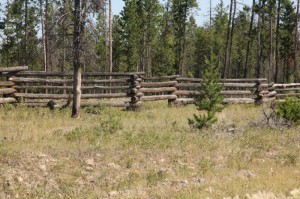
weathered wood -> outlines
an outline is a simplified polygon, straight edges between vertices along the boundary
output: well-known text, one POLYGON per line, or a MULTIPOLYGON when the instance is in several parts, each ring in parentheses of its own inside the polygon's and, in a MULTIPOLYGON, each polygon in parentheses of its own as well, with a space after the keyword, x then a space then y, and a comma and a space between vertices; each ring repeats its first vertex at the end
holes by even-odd
POLYGON ((168 92, 175 92, 177 89, 174 87, 162 87, 158 88, 143 88, 139 89, 140 92, 145 93, 153 93, 168 92))
POLYGON ((8 94, 12 94, 16 92, 17 92, 17 90, 13 88, 3 88, 1 89, 0 90, 0 95, 3 94, 1 95, 8 94))
POLYGON ((10 81, 0 81, 0 86, 13 86, 16 84, 14 82, 10 81))
POLYGON ((288 97, 300 96, 300 93, 289 93, 281 94, 283 93, 278 94, 277 92, 276 97, 278 98, 282 98, 285 97, 283 98, 288 97))
POLYGON ((191 78, 180 77, 176 78, 177 81, 181 81, 195 83, 199 83, 203 82, 203 79, 197 78, 191 78))
MULTIPOLYGON (((73 73, 54 72, 36 71, 24 71, 20 72, 17 72, 16 75, 19 76, 68 76, 72 77, 73 75, 73 73)), ((86 72, 82 74, 82 75, 86 77, 89 76, 102 76, 115 76, 128 77, 131 75, 136 75, 140 76, 146 74, 142 72, 130 73, 116 73, 98 72, 86 72)))
POLYGON ((181 88, 194 88, 192 89, 197 88, 201 87, 201 84, 200 83, 179 83, 175 85, 175 87, 180 89, 181 88))
MULTIPOLYGON (((229 83, 244 83, 255 82, 255 83, 259 81, 262 82, 267 82, 267 79, 265 78, 254 79, 256 78, 252 79, 221 79, 220 82, 229 83)), ((196 83, 200 83, 204 80, 200 78, 191 78, 179 77, 175 79, 178 81, 184 81, 196 83)))
POLYGON ((224 90, 226 91, 221 91, 221 94, 224 95, 253 95, 253 92, 249 90, 224 90))
MULTIPOLYGON (((65 94, 41 94, 23 93, 14 93, 13 96, 16 97, 21 98, 38 99, 68 99, 69 95, 65 94)), ((84 99, 94 99, 111 98, 122 98, 127 97, 129 96, 125 93, 113 93, 109 94, 82 94, 81 98, 84 99)))
POLYGON ((277 91, 272 91, 267 94, 262 96, 265 97, 269 97, 267 98, 273 97, 277 95, 277 91))
POLYGON ((285 92, 296 91, 300 91, 300 88, 281 88, 279 89, 280 88, 276 89, 276 91, 285 92))
POLYGON ((21 71, 28 70, 28 66, 17 66, 15 67, 8 67, 0 68, 0 73, 7 72, 16 72, 21 71))
POLYGON ((191 96, 195 94, 199 94, 199 92, 195 91, 182 90, 178 90, 174 92, 174 95, 181 96, 191 96))
MULTIPOLYGON (((82 102, 81 105, 83 107, 97 107, 101 106, 116 107, 123 107, 125 108, 130 106, 130 103, 128 102, 82 102)), ((136 102, 136 106, 140 106, 142 104, 138 102, 137 104, 136 102)))
POLYGON ((179 98, 177 99, 176 99, 174 103, 177 105, 181 105, 194 104, 195 102, 196 101, 192 98, 179 98))
POLYGON ((253 88, 257 85, 254 83, 225 83, 224 82, 223 87, 228 88, 253 88))
POLYGON ((167 76, 153 77, 143 77, 144 80, 170 80, 175 79, 179 77, 179 75, 170 75, 172 76, 167 76))
POLYGON ((162 87, 171 86, 175 86, 177 83, 177 81, 167 81, 165 82, 142 82, 141 85, 143 87, 162 87))
MULTIPOLYGON (((9 78, 9 80, 18 83, 47 83, 60 84, 67 83, 71 83, 74 81, 71 79, 51 79, 33 78, 29 78, 11 77, 13 78, 9 78)), ((127 83, 128 79, 116 79, 98 80, 92 80, 85 79, 81 81, 83 82, 81 83, 127 83)))
POLYGON ((15 103, 18 101, 14 98, 8 97, 10 98, 0 98, 0 104, 11 103, 15 103))
POLYGON ((292 83, 290 84, 275 84, 273 85, 277 88, 283 88, 292 87, 296 87, 300 86, 300 83, 292 83))
POLYGON ((149 101, 164 100, 174 100, 178 97, 175 95, 155 95, 153 96, 143 96, 141 97, 141 101, 149 101))
POLYGON ((255 101, 254 99, 248 98, 226 98, 224 99, 223 99, 222 103, 227 104, 231 104, 231 103, 235 104, 236 103, 250 103, 248 104, 256 102, 255 101))

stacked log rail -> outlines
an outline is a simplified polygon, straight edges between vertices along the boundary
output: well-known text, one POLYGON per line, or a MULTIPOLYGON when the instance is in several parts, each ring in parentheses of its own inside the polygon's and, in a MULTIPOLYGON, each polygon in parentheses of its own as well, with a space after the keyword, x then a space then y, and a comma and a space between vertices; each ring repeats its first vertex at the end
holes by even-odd
POLYGON ((177 89, 176 88, 177 80, 176 82, 177 75, 173 75, 171 76, 151 77, 144 77, 141 86, 140 92, 143 93, 142 98, 141 96, 141 101, 151 101, 168 100, 169 103, 173 103, 177 98, 177 96, 173 93, 175 93, 177 89))
POLYGON ((15 83, 11 81, 8 80, 9 75, 10 76, 14 76, 14 74, 20 71, 23 71, 28 69, 28 67, 26 66, 18 66, 16 67, 0 68, 0 104, 12 103, 16 103, 17 102, 16 98, 12 97, 13 94, 17 92, 17 90, 12 86, 15 86, 15 83))
MULTIPOLYGON (((72 75, 71 73, 43 72, 26 71, 24 72, 17 73, 15 77, 10 78, 10 81, 15 83, 14 89, 18 89, 18 92, 14 93, 14 97, 18 99, 26 99, 25 101, 28 106, 44 106, 50 99, 66 101, 73 89, 72 84, 73 84, 72 75)), ((142 73, 138 74, 126 73, 84 73, 82 83, 82 102, 81 106, 101 106, 126 107, 133 106, 130 102, 131 95, 129 93, 131 77, 134 76, 142 75, 142 73), (103 99, 107 100, 109 101, 103 101, 103 99)), ((136 108, 139 105, 135 104, 136 108)))
POLYGON ((291 83, 289 84, 274 84, 273 87, 274 91, 275 89, 276 95, 276 99, 279 100, 284 100, 284 98, 289 97, 300 97, 300 83, 291 83))
MULTIPOLYGON (((269 85, 267 83, 267 79, 228 79, 224 80, 219 81, 223 86, 221 93, 224 97, 223 103, 254 103, 259 95, 265 96, 265 95, 269 94, 268 89, 269 85), (261 88, 257 89, 257 87, 259 84, 261 88)), ((195 103, 193 96, 194 94, 198 94, 202 83, 202 79, 196 78, 180 78, 182 77, 176 79, 178 83, 176 86, 177 90, 175 93, 177 96, 176 104, 191 104, 195 103)))

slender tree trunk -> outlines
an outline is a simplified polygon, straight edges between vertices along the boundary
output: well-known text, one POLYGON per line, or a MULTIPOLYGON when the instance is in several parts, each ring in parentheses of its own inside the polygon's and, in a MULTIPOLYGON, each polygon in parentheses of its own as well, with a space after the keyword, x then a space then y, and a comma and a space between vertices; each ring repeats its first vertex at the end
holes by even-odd
POLYGON ((297 82, 299 81, 299 72, 298 59, 297 61, 298 57, 297 53, 298 51, 298 28, 299 12, 299 0, 297 0, 297 7, 295 21, 295 39, 294 43, 295 41, 294 54, 294 66, 295 64, 294 68, 295 72, 294 73, 294 81, 297 82))
POLYGON ((28 24, 28 0, 25 0, 25 22, 24 26, 25 32, 24 47, 24 64, 26 65, 28 64, 27 51, 27 46, 28 34, 27 30, 28 24))
POLYGON ((274 75, 274 82, 276 83, 278 81, 278 77, 279 63, 279 30, 280 16, 281 4, 281 0, 278 0, 277 10, 277 14, 276 31, 276 59, 274 75))
POLYGON ((229 62, 228 64, 229 58, 229 48, 230 32, 230 28, 231 22, 232 12, 233 0, 231 0, 230 6, 229 21, 228 19, 227 32, 226 43, 225 60, 224 69, 223 71, 222 78, 227 78, 228 76, 228 68, 229 62))
POLYGON ((231 29, 229 49, 228 62, 228 78, 232 77, 231 76, 232 67, 231 66, 231 61, 232 47, 234 32, 235 15, 236 11, 236 0, 232 0, 234 1, 234 5, 232 18, 231 29))
POLYGON ((112 56, 112 52, 113 54, 112 49, 112 3, 111 1, 113 0, 109 0, 109 72, 112 72, 113 67, 112 56))
POLYGON ((44 46, 45 50, 45 55, 46 71, 51 71, 50 64, 50 56, 49 49, 50 51, 49 44, 49 23, 48 25, 49 21, 48 22, 49 18, 48 14, 49 10, 49 4, 48 0, 46 0, 45 3, 45 15, 44 20, 45 20, 44 24, 45 32, 45 42, 44 46))
POLYGON ((73 40, 74 44, 73 49, 73 62, 74 72, 73 93, 73 100, 72 115, 70 115, 74 118, 79 118, 79 112, 81 101, 81 90, 82 78, 81 80, 82 72, 82 67, 80 62, 81 52, 80 54, 81 46, 81 40, 83 36, 84 30, 84 23, 86 12, 85 14, 86 6, 86 0, 82 0, 81 9, 80 8, 80 0, 75 0, 74 5, 74 27, 73 40))
POLYGON ((210 28, 212 25, 212 0, 210 0, 210 8, 209 12, 210 20, 210 28))
POLYGON ((273 19, 272 8, 273 7, 269 6, 269 47, 270 45, 269 52, 269 60, 268 77, 268 81, 273 81, 273 77, 272 73, 273 69, 273 19))
POLYGON ((42 34, 43 48, 44 64, 44 71, 47 71, 47 59, 46 52, 45 31, 45 22, 43 13, 44 13, 43 11, 42 0, 39 0, 40 6, 40 17, 42 29, 42 34))
POLYGON ((253 27, 254 15, 255 0, 253 0, 252 7, 251 19, 250 24, 248 35, 248 40, 247 44, 246 57, 244 68, 244 78, 248 77, 247 76, 248 71, 248 67, 250 52, 250 47, 252 32, 253 27))
MULTIPOLYGON (((261 8, 258 13, 258 25, 257 42, 257 60, 256 73, 256 77, 258 78, 260 77, 261 63, 261 49, 262 51, 261 44, 261 19, 262 21, 261 16, 261 8)), ((259 0, 259 6, 260 8, 262 4, 261 0, 259 0)))

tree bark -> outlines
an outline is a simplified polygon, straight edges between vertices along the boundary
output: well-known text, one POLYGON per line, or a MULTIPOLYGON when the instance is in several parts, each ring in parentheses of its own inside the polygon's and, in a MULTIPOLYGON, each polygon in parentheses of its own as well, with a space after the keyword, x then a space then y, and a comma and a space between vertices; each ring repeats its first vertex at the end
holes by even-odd
POLYGON ((256 73, 256 77, 258 78, 260 77, 261 63, 261 49, 262 51, 261 44, 261 19, 262 21, 261 16, 261 8, 262 4, 261 0, 259 0, 259 4, 258 19, 258 26, 257 43, 257 60, 256 73))
POLYGON ((109 72, 112 72, 113 65, 112 64, 112 3, 111 1, 113 0, 109 0, 109 72))
POLYGON ((229 48, 230 32, 230 28, 231 22, 232 12, 233 0, 231 0, 230 6, 230 10, 228 23, 227 30, 226 44, 225 59, 225 63, 223 71, 222 78, 227 78, 228 76, 228 66, 229 56, 228 58, 229 54, 229 48))
POLYGON ((298 57, 297 55, 298 49, 298 28, 299 12, 299 0, 297 0, 297 5, 295 21, 295 39, 294 43, 295 41, 294 54, 294 70, 295 70, 294 74, 294 78, 295 82, 298 82, 299 80, 299 72, 298 59, 297 61, 298 57))
POLYGON ((252 11, 250 25, 248 35, 247 49, 246 54, 246 59, 244 67, 244 78, 247 78, 248 68, 249 59, 250 53, 250 47, 252 32, 253 27, 254 15, 255 0, 253 0, 252 7, 252 11))
MULTIPOLYGON (((73 40, 74 44, 73 49, 73 64, 74 70, 73 91, 73 98, 72 115, 70 115, 74 118, 79 118, 79 112, 81 100, 81 86, 82 82, 81 75, 82 75, 80 59, 80 52, 81 40, 83 32, 82 28, 84 21, 83 23, 83 18, 82 14, 83 10, 80 10, 80 0, 75 0, 74 3, 74 27, 73 40)), ((85 0, 82 0, 82 9, 85 9, 85 0)))
POLYGON ((234 5, 232 19, 230 37, 229 51, 228 60, 228 76, 226 77, 230 78, 232 69, 231 65, 231 61, 232 47, 234 32, 235 15, 236 11, 236 2, 237 4, 236 0, 232 0, 234 1, 234 5))
POLYGON ((274 82, 276 83, 278 81, 278 77, 279 63, 279 28, 280 18, 281 0, 278 0, 277 10, 277 14, 276 31, 276 60, 274 74, 274 82))
POLYGON ((269 81, 273 81, 273 77, 272 73, 273 69, 273 63, 272 65, 273 59, 272 60, 273 54, 273 21, 272 6, 269 5, 269 46, 270 44, 269 53, 269 64, 268 75, 268 79, 269 81))

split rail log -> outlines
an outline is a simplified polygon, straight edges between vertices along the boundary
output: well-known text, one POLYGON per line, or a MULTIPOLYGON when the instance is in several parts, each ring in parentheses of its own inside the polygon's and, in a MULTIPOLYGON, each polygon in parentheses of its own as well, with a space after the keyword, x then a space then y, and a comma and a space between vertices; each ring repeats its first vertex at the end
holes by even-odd
POLYGON ((15 86, 15 83, 11 81, 0 81, 0 86, 9 87, 15 86))
POLYGON ((223 99, 222 103, 227 104, 243 103, 249 104, 253 104, 255 101, 255 99, 247 98, 227 98, 223 99))
MULTIPOLYGON (((21 77, 38 76, 51 77, 55 76, 60 77, 66 76, 73 77, 74 74, 72 73, 54 72, 35 71, 22 71, 15 74, 19 77, 21 77)), ((115 77, 118 76, 123 77, 127 77, 131 75, 141 75, 145 74, 143 72, 129 73, 116 73, 98 72, 84 72, 83 75, 83 77, 89 77, 87 76, 94 77, 102 77, 111 76, 115 77)))
POLYGON ((175 86, 177 83, 177 81, 168 81, 164 82, 142 82, 141 85, 143 87, 160 87, 175 86))
MULTIPOLYGON (((21 98, 36 99, 68 99, 69 97, 69 95, 65 94, 42 94, 24 93, 14 93, 13 96, 17 98, 21 98)), ((113 93, 109 94, 82 94, 81 98, 84 99, 92 99, 109 98, 121 98, 128 97, 128 94, 126 93, 113 93)))
MULTIPOLYGON (((71 79, 51 79, 33 78, 29 78, 11 77, 13 78, 9 78, 9 80, 14 82, 17 83, 47 83, 58 84, 69 83, 73 83, 73 80, 71 79)), ((116 79, 98 80, 84 79, 83 78, 82 83, 126 83, 131 79, 116 79)))
POLYGON ((17 92, 17 90, 13 88, 3 88, 1 89, 0 87, 0 95, 3 95, 12 94, 16 92, 17 92))
POLYGON ((177 96, 175 95, 155 95, 151 96, 142 96, 141 99, 143 101, 150 101, 165 100, 176 100, 177 98, 177 96))
POLYGON ((23 71, 28 70, 28 66, 18 66, 14 67, 8 67, 0 68, 0 73, 9 73, 23 71))
POLYGON ((0 104, 11 103, 15 103, 18 101, 16 99, 11 97, 6 97, 8 98, 0 98, 0 104))

